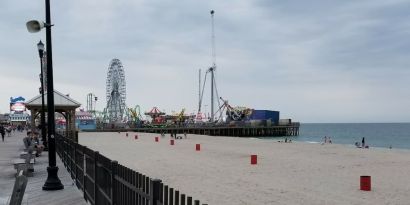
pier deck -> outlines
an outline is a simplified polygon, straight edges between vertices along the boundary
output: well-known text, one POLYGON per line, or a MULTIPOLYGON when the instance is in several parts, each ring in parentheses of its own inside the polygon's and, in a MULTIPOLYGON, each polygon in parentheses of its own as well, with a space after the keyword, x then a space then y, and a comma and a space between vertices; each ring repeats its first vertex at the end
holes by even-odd
POLYGON ((300 123, 293 123, 289 125, 281 125, 274 126, 248 127, 247 126, 239 127, 241 126, 233 127, 203 126, 204 127, 164 127, 142 128, 120 129, 111 129, 93 130, 91 131, 103 132, 130 131, 150 133, 163 133, 167 134, 171 133, 180 134, 184 133, 201 135, 220 136, 245 137, 260 137, 283 136, 298 136, 300 123))
MULTIPOLYGON (((57 165, 59 168, 58 175, 61 181, 64 186, 64 190, 52 191, 43 191, 42 188, 47 177, 47 173, 46 169, 48 165, 48 152, 43 152, 41 157, 36 158, 36 162, 34 165, 34 173, 33 177, 28 177, 28 181, 22 204, 27 204, 40 205, 47 204, 51 205, 55 204, 74 205, 85 205, 87 204, 82 194, 74 184, 73 186, 73 181, 57 155, 57 165)), ((23 150, 23 144, 22 140, 26 133, 15 132, 12 137, 5 137, 5 141, 4 143, 0 141, 0 204, 6 204, 12 192, 15 180, 15 176, 16 171, 13 166, 12 160, 19 157, 20 152, 23 150)))

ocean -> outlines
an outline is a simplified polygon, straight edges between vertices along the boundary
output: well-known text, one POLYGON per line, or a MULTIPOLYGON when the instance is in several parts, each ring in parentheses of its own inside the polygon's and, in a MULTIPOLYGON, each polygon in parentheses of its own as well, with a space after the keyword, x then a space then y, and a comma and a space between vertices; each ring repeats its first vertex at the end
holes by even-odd
MULTIPOLYGON (((365 137, 366 144, 372 147, 389 148, 390 146, 393 148, 410 149, 410 123, 302 123, 300 127, 300 135, 295 137, 290 137, 293 141, 298 141, 314 143, 319 143, 323 141, 324 136, 331 137, 332 143, 354 145, 355 142, 361 142, 363 137, 365 137)), ((271 138, 275 140, 279 138, 271 138)))

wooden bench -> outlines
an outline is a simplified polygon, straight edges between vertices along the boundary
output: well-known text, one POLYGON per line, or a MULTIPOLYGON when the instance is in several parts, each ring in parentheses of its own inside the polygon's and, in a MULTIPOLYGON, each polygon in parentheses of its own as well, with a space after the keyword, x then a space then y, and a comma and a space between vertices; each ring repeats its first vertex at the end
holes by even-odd
MULTIPOLYGON (((20 153, 20 159, 26 159, 28 154, 30 153, 26 151, 24 151, 20 153)), ((35 156, 37 152, 35 151, 34 150, 31 154, 32 156, 30 157, 34 159, 35 162, 35 156)))
POLYGON ((21 205, 27 184, 28 181, 26 176, 24 176, 23 171, 22 169, 18 174, 14 185, 13 190, 10 201, 9 205, 21 205))
MULTIPOLYGON (((15 159, 14 161, 13 159, 14 168, 17 169, 19 165, 26 164, 26 160, 24 159, 15 159)), ((34 158, 31 158, 28 164, 31 165, 28 167, 32 168, 35 163, 35 162, 34 158)))
POLYGON ((24 171, 22 172, 27 176, 32 176, 34 171, 35 157, 34 158, 32 154, 27 154, 25 159, 17 159, 13 160, 14 168, 17 169, 17 173, 20 173, 20 171, 24 171))

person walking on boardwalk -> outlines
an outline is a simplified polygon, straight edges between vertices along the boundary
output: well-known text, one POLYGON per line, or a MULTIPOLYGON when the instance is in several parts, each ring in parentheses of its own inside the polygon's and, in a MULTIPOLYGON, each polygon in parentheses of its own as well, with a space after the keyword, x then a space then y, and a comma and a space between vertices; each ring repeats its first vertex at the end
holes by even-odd
POLYGON ((10 137, 11 137, 12 128, 11 125, 8 125, 5 129, 7 133, 7 136, 10 137))
POLYGON ((2 126, 4 125, 0 125, 0 132, 2 139, 3 143, 4 142, 5 132, 5 128, 2 126))

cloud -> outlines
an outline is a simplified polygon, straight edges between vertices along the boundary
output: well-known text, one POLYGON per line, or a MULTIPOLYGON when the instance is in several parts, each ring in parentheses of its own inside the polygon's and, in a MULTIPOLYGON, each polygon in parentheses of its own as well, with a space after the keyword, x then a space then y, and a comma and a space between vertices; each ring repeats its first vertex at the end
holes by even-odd
MULTIPOLYGON (((112 58, 119 58, 124 66, 127 84, 127 105, 132 106, 139 104, 145 111, 156 105, 168 112, 185 108, 190 112, 197 110, 198 82, 198 68, 204 71, 211 65, 210 10, 215 9, 215 20, 218 93, 233 105, 244 105, 252 108, 280 110, 282 116, 304 122, 376 122, 409 121, 410 112, 407 108, 410 98, 408 91, 410 42, 408 37, 410 33, 410 3, 404 0, 328 1, 272 1, 268 0, 246 1, 164 1, 95 0, 81 1, 52 2, 54 76, 56 89, 85 104, 86 94, 91 92, 99 96, 98 110, 105 106, 105 81, 109 63, 112 58)), ((37 93, 39 64, 35 44, 41 39, 45 40, 44 33, 30 34, 25 30, 25 22, 30 19, 42 19, 44 15, 43 4, 26 0, 18 2, 7 0, 0 3, 1 8, 7 8, 0 14, 0 18, 9 20, 0 22, 0 26, 4 28, 0 34, 0 62, 0 86, 13 88, 0 93, 0 111, 7 112, 9 97, 20 95, 29 98, 37 93)), ((207 84, 204 104, 210 109, 209 88, 207 84)))

